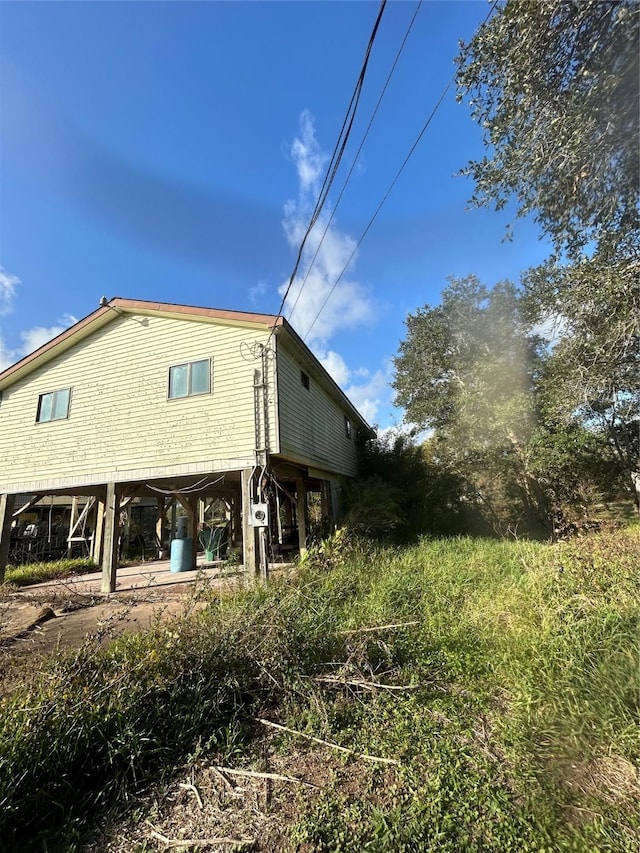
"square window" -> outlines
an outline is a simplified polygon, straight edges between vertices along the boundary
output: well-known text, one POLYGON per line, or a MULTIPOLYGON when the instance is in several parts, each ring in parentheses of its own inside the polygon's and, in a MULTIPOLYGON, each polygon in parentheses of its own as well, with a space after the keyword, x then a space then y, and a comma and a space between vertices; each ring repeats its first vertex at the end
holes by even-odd
POLYGON ((71 389, 68 388, 53 392, 46 393, 39 396, 36 422, 48 422, 54 420, 67 419, 69 415, 71 389))
POLYGON ((198 361, 172 366, 169 370, 169 398, 173 399, 196 395, 209 394, 211 389, 211 359, 204 359, 198 361))

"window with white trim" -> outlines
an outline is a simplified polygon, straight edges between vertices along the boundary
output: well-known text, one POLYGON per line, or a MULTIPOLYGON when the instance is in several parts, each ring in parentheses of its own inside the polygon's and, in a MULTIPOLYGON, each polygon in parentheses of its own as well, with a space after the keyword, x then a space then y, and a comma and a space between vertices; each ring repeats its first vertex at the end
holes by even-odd
POLYGON ((168 393, 169 399, 174 399, 211 393, 211 359, 200 360, 176 365, 169 367, 169 386, 168 393))
POLYGON ((69 413, 71 394, 71 388, 67 388, 39 395, 36 419, 38 423, 69 418, 69 413))

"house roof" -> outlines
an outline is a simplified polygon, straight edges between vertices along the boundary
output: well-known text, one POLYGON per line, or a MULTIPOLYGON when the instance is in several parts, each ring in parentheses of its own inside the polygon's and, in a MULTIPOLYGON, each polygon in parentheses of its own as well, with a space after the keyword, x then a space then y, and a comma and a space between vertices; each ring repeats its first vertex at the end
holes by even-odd
POLYGON ((283 323, 283 318, 272 315, 251 313, 184 305, 115 297, 40 347, 0 373, 0 389, 6 387, 65 351, 109 323, 126 314, 147 315, 174 317, 178 316, 198 321, 249 327, 274 328, 283 323))
POLYGON ((108 301, 103 301, 98 308, 40 347, 0 373, 0 391, 53 359, 122 315, 152 315, 173 318, 179 317, 198 322, 205 322, 249 328, 272 329, 276 335, 285 331, 301 352, 323 379, 324 384, 330 388, 357 420, 361 428, 368 434, 372 434, 372 430, 351 402, 288 322, 282 316, 151 301, 115 297, 108 301))

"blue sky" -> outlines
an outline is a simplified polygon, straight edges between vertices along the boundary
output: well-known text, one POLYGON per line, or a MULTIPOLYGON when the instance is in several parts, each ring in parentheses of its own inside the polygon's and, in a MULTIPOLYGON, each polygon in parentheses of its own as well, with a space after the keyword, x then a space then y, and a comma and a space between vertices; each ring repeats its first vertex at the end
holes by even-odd
MULTIPOLYGON (((102 294, 276 314, 330 154, 336 142, 378 10, 378 2, 0 2, 0 365, 5 367, 96 308, 102 294)), ((459 39, 468 40, 490 9, 484 0, 424 0, 368 137, 292 314, 301 279, 294 284, 284 313, 369 420, 383 428, 401 422, 402 412, 393 408, 392 359, 403 336, 405 316, 427 303, 436 304, 447 277, 476 273, 488 284, 517 275, 549 254, 534 223, 517 220, 513 242, 502 241, 513 211, 467 210, 472 184, 454 173, 482 153, 480 132, 451 90, 311 330, 312 323, 454 71, 459 39)), ((417 4, 390 1, 382 17, 352 135, 326 209, 328 215, 336 201, 417 4)), ((311 236, 309 261, 327 224, 324 218, 311 236)))

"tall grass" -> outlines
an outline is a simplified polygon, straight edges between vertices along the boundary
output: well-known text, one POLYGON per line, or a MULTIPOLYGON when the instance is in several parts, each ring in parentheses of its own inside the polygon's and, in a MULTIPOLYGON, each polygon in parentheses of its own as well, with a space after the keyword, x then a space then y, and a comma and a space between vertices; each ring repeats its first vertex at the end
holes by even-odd
MULTIPOLYGON (((258 734, 252 718, 266 713, 290 726, 365 753, 398 759, 399 767, 363 771, 357 788, 336 784, 299 809, 291 841, 319 850, 621 850, 635 850, 640 839, 640 820, 632 807, 633 783, 627 771, 638 759, 638 580, 635 566, 640 536, 637 529, 558 546, 463 539, 422 542, 410 549, 394 549, 338 538, 321 545, 295 575, 221 600, 212 595, 208 610, 100 649, 89 643, 75 655, 58 658, 29 685, 4 702, 0 712, 0 850, 72 849, 104 810, 183 762, 194 750, 249 752, 258 734), (394 692, 381 688, 364 691, 351 685, 364 682, 408 688, 394 692)), ((278 736, 278 749, 289 750, 291 735, 278 736)))
POLYGON ((55 579, 63 578, 78 574, 90 573, 97 570, 95 562, 89 558, 73 558, 54 561, 37 562, 21 565, 7 565, 4 583, 10 586, 20 587, 55 579))

